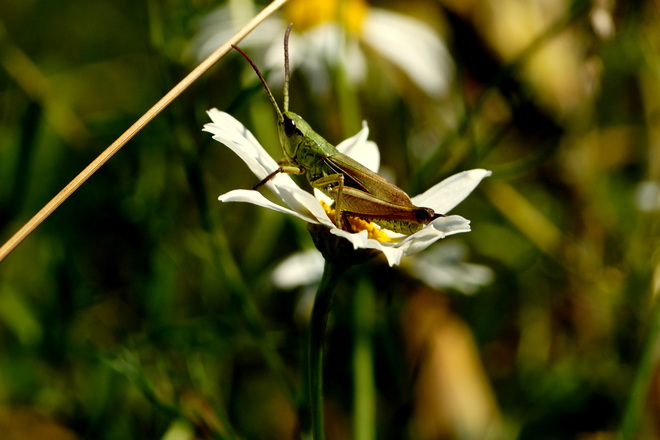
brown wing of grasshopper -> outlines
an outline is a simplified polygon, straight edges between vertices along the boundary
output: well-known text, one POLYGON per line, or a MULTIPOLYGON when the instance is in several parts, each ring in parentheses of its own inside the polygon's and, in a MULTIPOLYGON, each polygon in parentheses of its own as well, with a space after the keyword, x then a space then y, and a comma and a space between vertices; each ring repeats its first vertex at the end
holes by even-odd
POLYGON ((327 193, 335 200, 337 208, 341 210, 339 217, 352 216, 364 219, 396 232, 409 235, 422 229, 424 225, 441 216, 429 208, 415 206, 404 191, 381 176, 346 155, 339 153, 325 159, 325 164, 337 174, 343 176, 343 185, 334 185, 327 193))
POLYGON ((356 188, 372 195, 383 201, 405 206, 414 206, 411 201, 407 193, 381 176, 350 157, 342 153, 337 153, 324 159, 325 164, 336 173, 344 175, 344 185, 348 187, 356 188))

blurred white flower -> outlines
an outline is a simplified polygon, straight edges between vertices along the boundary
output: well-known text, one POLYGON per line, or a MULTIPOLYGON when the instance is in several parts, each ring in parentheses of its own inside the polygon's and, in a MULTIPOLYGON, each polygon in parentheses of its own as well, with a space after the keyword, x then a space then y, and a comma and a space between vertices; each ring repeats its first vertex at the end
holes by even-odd
POLYGON ((605 40, 609 40, 613 38, 615 34, 615 26, 612 14, 613 7, 614 7, 613 0, 594 0, 590 13, 591 24, 594 31, 599 37, 605 40))
POLYGON ((494 272, 487 266, 464 262, 467 256, 467 249, 465 245, 459 242, 454 242, 443 243, 418 256, 411 262, 401 267, 434 289, 453 289, 468 295, 476 293, 478 289, 491 283, 494 278, 494 272))
POLYGON ((660 211, 660 183, 656 181, 646 181, 639 184, 636 191, 636 202, 638 209, 644 212, 660 211))
POLYGON ((319 282, 322 276, 324 267, 324 260, 322 255, 317 249, 308 249, 308 250, 295 253, 291 255, 281 262, 272 272, 271 279, 275 287, 286 290, 319 282))
MULTIPOLYGON (((470 231, 469 221, 460 216, 454 215, 439 217, 423 227, 420 231, 408 236, 398 234, 365 222, 367 228, 355 233, 337 228, 330 219, 320 200, 310 193, 300 188, 288 175, 280 173, 265 184, 276 195, 285 206, 274 203, 255 190, 234 190, 220 196, 219 200, 223 202, 245 202, 250 203, 294 216, 313 224, 320 224, 326 226, 332 234, 345 238, 351 242, 354 249, 373 249, 382 252, 391 266, 399 264, 403 255, 410 255, 420 252, 436 241, 450 235, 470 231)), ((270 157, 252 134, 238 121, 228 114, 212 108, 208 113, 212 121, 204 126, 204 130, 213 134, 213 138, 229 147, 244 161, 260 181, 279 167, 276 161, 270 157)), ((459 173, 446 179, 418 196, 411 198, 413 204, 433 209, 437 214, 445 214, 470 194, 483 178, 489 176, 491 171, 477 169, 459 173)), ((367 141, 368 129, 365 123, 363 129, 356 135, 336 145, 338 150, 354 158, 377 172, 379 157, 375 143, 367 141)))
POLYGON ((276 266, 271 275, 271 280, 274 286, 279 289, 288 290, 298 288, 302 289, 294 311, 294 317, 299 324, 308 324, 313 307, 317 289, 323 273, 324 267, 324 259, 320 251, 313 249, 307 250, 295 253, 286 258, 276 266))
MULTIPOLYGON (((298 68, 306 74, 315 91, 327 90, 330 81, 328 67, 343 66, 352 85, 359 85, 366 77, 367 56, 377 55, 391 63, 403 72, 414 84, 431 97, 440 97, 446 92, 453 75, 453 64, 447 48, 437 32, 429 25, 415 18, 380 8, 371 7, 363 0, 344 0, 340 6, 336 0, 292 0, 284 7, 280 15, 274 15, 264 22, 257 31, 253 32, 244 39, 241 45, 262 53, 263 59, 258 63, 273 71, 273 76, 268 80, 274 84, 282 81, 282 43, 281 36, 289 22, 293 22, 293 31, 290 36, 291 70, 298 68), (341 10, 341 18, 336 14, 341 10)), ((251 17, 255 12, 252 4, 246 1, 243 6, 231 4, 220 7, 200 20, 199 31, 192 48, 201 60, 227 40, 238 28, 244 17, 251 17)))

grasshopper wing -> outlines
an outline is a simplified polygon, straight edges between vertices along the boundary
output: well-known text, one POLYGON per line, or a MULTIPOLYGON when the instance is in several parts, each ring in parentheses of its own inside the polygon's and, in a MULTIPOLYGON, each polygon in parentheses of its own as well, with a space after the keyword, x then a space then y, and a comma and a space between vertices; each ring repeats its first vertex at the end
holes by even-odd
POLYGON ((408 195, 401 189, 384 178, 348 156, 342 153, 338 153, 324 158, 325 165, 336 173, 344 175, 344 186, 358 189, 373 196, 381 201, 400 206, 414 207, 408 195))

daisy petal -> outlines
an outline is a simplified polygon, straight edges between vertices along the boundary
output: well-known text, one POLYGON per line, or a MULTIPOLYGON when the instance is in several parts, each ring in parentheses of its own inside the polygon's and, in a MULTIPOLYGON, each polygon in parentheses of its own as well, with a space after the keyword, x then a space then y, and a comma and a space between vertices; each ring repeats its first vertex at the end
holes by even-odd
POLYGON ((338 236, 343 237, 350 241, 353 245, 354 249, 363 248, 367 247, 368 236, 368 232, 365 230, 355 233, 336 228, 331 229, 331 233, 338 236))
POLYGON ((451 215, 449 216, 441 217, 433 221, 429 226, 437 230, 443 232, 447 236, 456 234, 461 233, 470 232, 470 221, 458 215, 451 215))
POLYGON ((320 223, 315 219, 313 218, 274 203, 269 200, 257 191, 252 190, 237 189, 239 190, 233 190, 218 197, 218 200, 222 202, 245 202, 249 203, 283 213, 295 216, 309 223, 320 223))
POLYGON ((280 198, 292 209, 306 215, 308 214, 317 220, 315 221, 331 228, 335 226, 334 225, 317 199, 311 194, 296 186, 295 187, 281 186, 276 182, 273 189, 280 198))
MULTIPOLYGON (((221 6, 204 16, 197 24, 198 32, 192 42, 190 49, 200 62, 205 59, 233 35, 252 17, 258 12, 252 2, 239 2, 229 7, 225 5, 221 6)), ((281 33, 288 23, 274 16, 260 24, 260 32, 251 32, 241 42, 241 46, 262 47, 274 43, 272 36, 281 33)), ((281 43, 277 45, 281 53, 281 43)))
POLYGON ((437 241, 451 235, 470 231, 470 222, 466 219, 457 215, 451 215, 453 216, 441 217, 437 219, 420 231, 408 237, 401 242, 397 244, 397 247, 403 250, 407 256, 420 252, 437 241))
POLYGON ((376 240, 370 240, 377 244, 373 248, 381 251, 385 256, 388 262, 391 267, 400 264, 402 256, 405 254, 400 248, 383 246, 376 240))
POLYGON ((407 74, 413 82, 430 96, 438 97, 446 93, 453 71, 453 67, 450 56, 443 42, 428 25, 416 19, 378 8, 371 8, 363 29, 365 42, 407 74))
POLYGON ((444 214, 453 208, 466 198, 475 188, 480 182, 484 178, 492 174, 489 170, 475 169, 456 174, 446 179, 432 187, 422 194, 412 198, 412 202, 417 206, 422 206, 431 208, 437 213, 444 214))
POLYGON ((218 110, 214 108, 208 111, 207 113, 213 122, 204 125, 203 131, 206 131, 212 134, 214 139, 222 143, 228 147, 242 159, 259 179, 263 179, 269 174, 278 168, 278 164, 263 148, 249 130, 243 126, 240 122, 227 113, 218 110))

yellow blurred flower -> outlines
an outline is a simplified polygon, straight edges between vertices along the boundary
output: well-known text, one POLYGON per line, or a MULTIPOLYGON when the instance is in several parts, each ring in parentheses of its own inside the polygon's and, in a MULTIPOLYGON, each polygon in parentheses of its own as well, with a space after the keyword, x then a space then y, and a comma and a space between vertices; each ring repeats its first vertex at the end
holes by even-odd
POLYGON ((300 31, 308 30, 327 22, 339 22, 348 33, 354 35, 359 34, 362 28, 368 12, 368 4, 363 0, 291 0, 284 8, 284 15, 287 21, 295 23, 296 28, 300 31))

